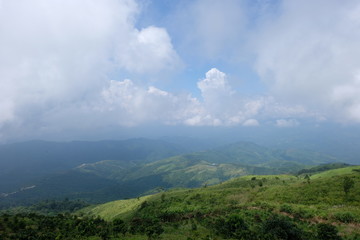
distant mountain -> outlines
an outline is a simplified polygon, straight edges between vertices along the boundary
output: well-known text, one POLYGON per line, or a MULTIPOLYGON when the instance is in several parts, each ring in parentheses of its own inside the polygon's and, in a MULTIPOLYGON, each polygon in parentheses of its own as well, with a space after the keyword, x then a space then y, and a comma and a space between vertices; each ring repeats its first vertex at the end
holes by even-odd
POLYGON ((31 185, 38 179, 40 179, 47 175, 58 173, 63 171, 67 171, 80 165, 106 160, 113 160, 120 161, 129 167, 132 163, 148 162, 192 151, 185 147, 181 146, 161 140, 139 139, 130 139, 121 141, 110 141, 87 142, 83 141, 67 142, 55 142, 37 141, 0 145, 0 193, 16 191, 17 189, 31 185))
POLYGON ((245 175, 258 174, 264 175, 269 174, 277 174, 295 172, 303 168, 308 165, 314 165, 322 163, 335 162, 337 158, 315 152, 294 150, 295 149, 285 150, 277 150, 271 149, 248 142, 240 142, 216 148, 212 150, 181 155, 145 164, 139 167, 133 169, 127 174, 123 175, 123 181, 133 180, 145 176, 162 175, 164 181, 174 187, 197 187, 206 184, 216 184, 231 178, 245 175))
MULTIPOLYGON (((292 149, 284 150, 271 149, 249 142, 240 142, 215 148, 211 150, 175 155, 176 152, 185 152, 183 146, 178 148, 171 144, 160 141, 140 139, 119 142, 113 141, 107 141, 94 143, 74 142, 69 151, 63 154, 64 149, 62 144, 58 144, 58 152, 66 163, 70 168, 60 171, 54 171, 55 168, 48 168, 48 173, 32 179, 27 182, 22 182, 22 186, 10 192, 3 192, 0 202, 3 206, 31 203, 49 198, 56 198, 61 199, 65 197, 72 199, 78 198, 93 202, 101 202, 124 198, 135 197, 146 193, 174 187, 198 187, 204 185, 213 185, 235 177, 256 174, 260 175, 294 173, 309 166, 331 162, 339 162, 337 158, 315 152, 292 149), (69 161, 66 157, 73 160, 69 161)), ((52 150, 47 154, 55 157, 56 151, 52 150)), ((47 143, 50 149, 55 149, 52 144, 47 143)), ((60 163, 52 159, 55 165, 60 163)))

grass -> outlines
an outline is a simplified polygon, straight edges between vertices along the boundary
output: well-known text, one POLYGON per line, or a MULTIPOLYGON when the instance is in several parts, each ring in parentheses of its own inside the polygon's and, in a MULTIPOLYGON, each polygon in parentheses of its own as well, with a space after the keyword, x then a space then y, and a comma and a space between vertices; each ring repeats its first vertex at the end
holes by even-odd
POLYGON ((353 167, 348 167, 336 169, 330 170, 315 174, 310 177, 313 179, 322 178, 326 178, 336 176, 348 174, 352 174, 357 171, 356 170, 360 171, 360 166, 351 166, 353 167))
MULTIPOLYGON (((203 237, 212 233, 204 224, 199 224, 196 231, 187 231, 191 225, 188 221, 206 220, 231 214, 238 214, 242 216, 248 221, 254 221, 255 216, 260 216, 264 219, 271 214, 280 214, 300 221, 300 225, 307 231, 315 231, 314 223, 328 223, 336 226, 342 236, 353 236, 360 233, 360 172, 353 170, 360 170, 360 165, 327 171, 312 175, 309 182, 302 176, 298 177, 290 175, 253 175, 236 178, 217 185, 209 186, 193 189, 177 189, 143 197, 137 199, 121 200, 82 209, 79 213, 87 215, 96 216, 109 220, 120 218, 125 220, 137 217, 143 218, 149 216, 163 219, 171 218, 165 226, 165 231, 162 235, 163 239, 197 239, 196 234, 203 237), (345 195, 342 184, 345 176, 351 177, 355 183, 349 194, 345 195)), ((146 239, 139 237, 123 239, 146 239)))
POLYGON ((85 208, 78 211, 78 214, 82 215, 95 216, 99 216, 104 219, 107 220, 112 220, 119 217, 124 218, 129 215, 139 207, 143 202, 152 197, 152 195, 148 195, 148 196, 141 197, 133 199, 123 200, 112 201, 107 203, 95 206, 90 206, 85 208))

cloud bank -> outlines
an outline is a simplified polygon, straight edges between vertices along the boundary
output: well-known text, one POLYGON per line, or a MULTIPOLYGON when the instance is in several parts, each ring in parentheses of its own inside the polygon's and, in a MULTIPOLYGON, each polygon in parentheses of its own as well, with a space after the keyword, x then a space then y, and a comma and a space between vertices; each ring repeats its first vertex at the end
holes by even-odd
POLYGON ((234 126, 238 125, 249 126, 257 126, 261 123, 254 117, 259 117, 263 119, 270 116, 275 113, 273 117, 280 116, 288 117, 295 116, 300 116, 305 113, 305 109, 281 105, 270 97, 263 97, 247 98, 240 95, 233 89, 227 79, 226 74, 214 68, 205 73, 205 78, 198 81, 197 85, 202 97, 201 99, 193 97, 189 94, 176 94, 165 91, 152 86, 146 88, 128 79, 121 81, 110 81, 109 86, 102 91, 101 96, 101 101, 97 102, 94 111, 98 111, 105 115, 109 114, 112 115, 111 119, 117 119, 117 124, 130 126, 152 121, 161 122, 165 124, 175 125, 179 124, 193 126, 234 126))
POLYGON ((345 2, 320 0, 314 1, 208 1, 200 0, 179 4, 167 19, 169 23, 137 26, 137 20, 144 10, 136 0, 30 0, 1 0, 0 8, 0 139, 19 138, 25 135, 70 132, 77 128, 86 131, 96 128, 129 127, 152 123, 167 125, 204 126, 235 126, 254 127, 266 124, 279 127, 294 127, 301 125, 302 119, 312 119, 316 121, 333 120, 344 122, 360 123, 360 3, 354 0, 345 2), (185 67, 191 69, 191 63, 204 69, 204 77, 192 76, 175 80, 188 83, 189 90, 178 92, 157 86, 156 79, 162 78, 165 73, 181 71, 185 67), (239 69, 251 72, 257 78, 244 81, 262 82, 267 90, 251 96, 242 94, 243 86, 234 75, 239 69))
POLYGON ((141 29, 135 28, 135 20, 140 8, 134 0, 106 0, 102 1, 90 0, 55 0, 9 1, 1 1, 0 20, 0 127, 3 137, 15 131, 19 132, 28 130, 60 128, 63 123, 63 119, 56 120, 56 116, 69 114, 66 118, 74 120, 74 126, 80 122, 71 116, 74 107, 86 106, 96 98, 104 87, 108 84, 109 76, 114 72, 148 74, 153 74, 171 68, 175 68, 179 62, 179 58, 174 50, 169 36, 166 30, 162 28, 151 26, 141 29), (54 122, 49 123, 49 119, 54 122))
POLYGON ((359 86, 360 56, 360 3, 356 1, 349 1, 343 2, 318 0, 320 1, 282 1, 279 10, 280 14, 268 17, 254 34, 254 48, 257 54, 256 65, 256 70, 271 89, 273 94, 289 102, 301 104, 309 108, 341 121, 349 121, 360 122, 360 90, 359 86))

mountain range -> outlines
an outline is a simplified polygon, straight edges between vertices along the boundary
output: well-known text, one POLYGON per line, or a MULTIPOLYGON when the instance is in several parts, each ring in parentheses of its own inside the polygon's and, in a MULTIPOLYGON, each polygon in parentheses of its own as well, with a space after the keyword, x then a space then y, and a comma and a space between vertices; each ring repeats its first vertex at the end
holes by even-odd
POLYGON ((82 199, 91 202, 102 202, 139 196, 171 188, 186 187, 196 187, 217 184, 235 177, 253 174, 273 174, 292 173, 307 167, 330 162, 340 162, 338 158, 318 152, 295 149, 277 149, 261 146, 251 142, 238 142, 221 146, 192 139, 182 139, 168 138, 168 140, 133 139, 121 141, 80 142, 71 142, 65 143, 37 141, 0 146, 0 184, 0 206, 4 207, 31 204, 46 199, 59 199, 63 198, 82 199))

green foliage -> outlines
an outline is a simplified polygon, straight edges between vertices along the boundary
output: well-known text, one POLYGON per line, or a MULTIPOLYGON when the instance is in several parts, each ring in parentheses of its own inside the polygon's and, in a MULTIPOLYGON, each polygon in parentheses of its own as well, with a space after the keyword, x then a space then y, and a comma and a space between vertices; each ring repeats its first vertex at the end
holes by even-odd
POLYGON ((317 225, 317 238, 320 240, 341 240, 341 238, 338 234, 338 231, 335 226, 328 224, 321 223, 317 225))
MULTIPOLYGON (((221 184, 195 189, 176 189, 164 191, 153 195, 132 199, 115 201, 100 205, 87 207, 77 212, 81 218, 70 216, 77 224, 73 224, 69 234, 82 239, 118 238, 123 239, 160 239, 175 240, 198 239, 266 239, 309 239, 313 240, 322 238, 339 239, 334 236, 340 235, 347 239, 356 239, 356 234, 360 234, 356 224, 360 216, 360 190, 353 187, 348 201, 344 201, 342 183, 345 176, 351 177, 357 185, 360 180, 360 175, 351 169, 359 169, 359 167, 350 167, 312 175, 311 184, 304 183, 302 179, 290 175, 262 176, 255 175, 241 177, 227 181, 221 184), (318 221, 336 225, 335 230, 325 226, 321 227, 316 225, 318 221), (257 183, 263 182, 262 188, 257 183), (253 189, 250 184, 255 184, 253 189)), ((49 227, 45 235, 49 239, 66 239, 67 233, 63 231, 62 223, 53 219, 47 219, 41 224, 49 227), (53 230, 55 225, 57 230, 53 230)), ((11 220, 12 225, 16 226, 16 233, 37 225, 28 220, 22 222, 21 217, 14 221, 11 215, 0 220, 0 232, 3 227, 2 223, 11 220)), ((31 233, 22 233, 29 237, 31 233)))
POLYGON ((343 189, 346 195, 348 195, 349 192, 351 188, 353 188, 355 183, 354 180, 347 176, 345 176, 343 182, 343 189))
POLYGON ((292 206, 288 204, 282 204, 280 207, 280 211, 291 214, 295 213, 294 212, 294 210, 292 206))
POLYGON ((150 239, 155 238, 162 234, 164 230, 158 218, 133 218, 130 223, 130 232, 133 234, 139 233, 144 234, 150 239))
POLYGON ((120 234, 125 235, 128 230, 127 227, 128 227, 125 222, 121 219, 117 218, 118 219, 114 219, 112 223, 113 232, 116 233, 120 234))
POLYGON ((303 239, 302 235, 304 235, 303 231, 299 228, 288 218, 276 215, 274 215, 265 221, 262 228, 263 234, 266 238, 282 240, 299 240, 303 239))
POLYGON ((26 239, 30 240, 34 239, 86 239, 91 236, 98 237, 105 240, 110 238, 112 230, 112 225, 99 218, 79 218, 74 216, 68 215, 47 216, 30 213, 30 214, 0 215, 0 235, 4 240, 11 239, 26 239))
POLYGON ((303 169, 297 172, 297 175, 313 173, 316 173, 330 170, 335 169, 348 167, 351 165, 344 163, 331 163, 327 164, 320 164, 319 166, 311 167, 313 168, 303 169))
POLYGON ((231 238, 240 239, 244 238, 249 235, 249 229, 247 225, 243 219, 238 215, 231 215, 224 218, 220 218, 215 220, 214 226, 216 233, 226 238, 231 238))
POLYGON ((354 214, 350 212, 337 212, 339 213, 335 213, 333 217, 334 217, 335 220, 345 223, 358 222, 358 220, 354 214))

